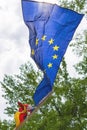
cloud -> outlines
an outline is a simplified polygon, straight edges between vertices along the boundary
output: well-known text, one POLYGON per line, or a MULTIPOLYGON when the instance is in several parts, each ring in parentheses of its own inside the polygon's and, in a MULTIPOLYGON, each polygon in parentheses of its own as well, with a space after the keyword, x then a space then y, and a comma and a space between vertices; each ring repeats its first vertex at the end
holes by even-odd
MULTIPOLYGON (((0 11, 0 62, 1 60, 0 68, 2 67, 2 68, 1 72, 2 71, 4 67, 4 71, 6 66, 6 69, 8 65, 11 60, 12 60, 18 64, 19 62, 17 63, 17 59, 20 60, 20 57, 21 59, 21 64, 22 63, 22 59, 23 57, 27 57, 24 55, 26 55, 26 51, 25 51, 27 47, 29 47, 28 44, 28 34, 26 26, 25 26, 23 21, 21 5, 21 1, 13 0, 7 0, 7 2, 3 1, 0 4, 0 8, 1 6, 0 11), (23 54, 22 51, 23 53, 23 48, 24 49, 25 49, 23 54), (22 56, 22 58, 21 57, 21 54, 22 56), (16 60, 15 58, 16 56, 16 60), (3 65, 3 68, 2 66, 3 65)), ((29 52, 29 48, 28 49, 29 52)))

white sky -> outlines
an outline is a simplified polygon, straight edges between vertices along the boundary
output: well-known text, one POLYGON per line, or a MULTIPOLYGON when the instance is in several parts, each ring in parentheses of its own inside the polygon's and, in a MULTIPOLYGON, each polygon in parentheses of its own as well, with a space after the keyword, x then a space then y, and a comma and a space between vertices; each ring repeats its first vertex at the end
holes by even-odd
MULTIPOLYGON (((19 72, 19 68, 21 64, 23 64, 29 60, 30 60, 30 49, 28 43, 28 30, 23 21, 22 15, 21 4, 21 0, 9 0, 3 1, 4 0, 0 1, 0 80, 1 82, 5 74, 17 74, 19 72)), ((78 57, 74 56, 71 51, 72 50, 68 48, 66 54, 66 59, 68 63, 68 69, 72 76, 74 76, 76 74, 74 68, 73 70, 72 65, 76 63, 78 61, 78 57)), ((0 113, 1 119, 8 119, 8 117, 3 114, 4 109, 6 105, 5 102, 5 101, 1 96, 2 94, 1 87, 0 85, 0 113)), ((85 18, 84 18, 78 28, 77 31, 81 31, 83 27, 85 30, 85 26, 86 26, 87 28, 87 22, 85 18), (84 27, 84 23, 85 25, 84 27)), ((55 3, 56 0, 54 0, 55 3)))

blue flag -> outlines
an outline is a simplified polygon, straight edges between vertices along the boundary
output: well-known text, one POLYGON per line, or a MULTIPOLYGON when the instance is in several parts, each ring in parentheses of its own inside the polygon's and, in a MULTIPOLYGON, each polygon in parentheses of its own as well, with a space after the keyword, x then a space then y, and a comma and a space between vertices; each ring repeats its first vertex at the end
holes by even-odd
POLYGON ((36 90, 33 97, 34 99, 35 105, 38 105, 42 100, 44 98, 52 91, 53 86, 60 64, 68 46, 70 41, 71 41, 75 31, 79 24, 83 16, 83 14, 79 14, 76 12, 72 10, 65 8, 59 6, 55 4, 37 2, 26 0, 22 0, 22 5, 23 15, 24 21, 27 26, 29 29, 29 42, 31 49, 31 56, 35 62, 43 72, 44 73, 44 77, 43 79, 36 89, 36 90))

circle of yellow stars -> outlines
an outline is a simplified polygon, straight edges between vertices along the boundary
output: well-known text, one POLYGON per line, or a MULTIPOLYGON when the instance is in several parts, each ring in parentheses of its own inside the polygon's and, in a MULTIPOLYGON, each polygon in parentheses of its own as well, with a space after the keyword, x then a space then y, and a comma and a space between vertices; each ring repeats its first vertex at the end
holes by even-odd
MULTIPOLYGON (((53 48, 53 49, 54 52, 58 51, 59 47, 58 45, 54 45, 53 48)), ((50 38, 52 39, 49 39, 48 43, 50 44, 48 45, 53 45, 54 43, 54 39, 50 38)), ((56 54, 55 53, 52 57, 53 61, 54 60, 58 59, 58 55, 56 54)), ((52 68, 53 67, 53 63, 49 62, 47 66, 49 67, 47 68, 52 68)), ((41 39, 43 41, 45 41, 47 37, 46 35, 43 35, 41 39)), ((37 46, 39 43, 39 38, 36 38, 35 45, 37 46)), ((33 50, 32 48, 31 53, 34 57, 35 53, 34 48, 33 50)))

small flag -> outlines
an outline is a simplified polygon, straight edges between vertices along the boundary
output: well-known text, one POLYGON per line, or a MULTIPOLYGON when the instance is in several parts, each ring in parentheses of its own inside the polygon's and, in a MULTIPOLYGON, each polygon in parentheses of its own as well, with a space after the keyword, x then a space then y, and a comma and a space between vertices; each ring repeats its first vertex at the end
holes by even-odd
POLYGON ((18 102, 19 110, 14 114, 15 124, 16 122, 16 127, 20 126, 21 123, 26 119, 27 115, 31 114, 35 108, 28 104, 23 104, 20 102, 18 102))
POLYGON ((22 8, 24 21, 27 26, 29 29, 29 43, 31 47, 31 56, 35 62, 43 72, 44 73, 44 77, 43 79, 36 89, 35 93, 34 94, 34 101, 37 106, 42 100, 44 98, 52 91, 53 86, 60 64, 68 46, 70 41, 71 41, 75 31, 84 15, 82 14, 80 14, 72 10, 65 8, 59 6, 55 4, 37 2, 33 1, 26 0, 22 0, 22 8))

